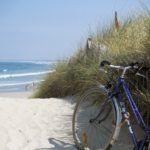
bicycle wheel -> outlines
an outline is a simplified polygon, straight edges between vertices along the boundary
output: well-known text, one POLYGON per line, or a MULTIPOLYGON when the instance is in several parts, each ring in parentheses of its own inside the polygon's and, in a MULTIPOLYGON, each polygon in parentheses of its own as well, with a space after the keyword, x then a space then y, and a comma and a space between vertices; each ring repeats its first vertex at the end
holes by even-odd
POLYGON ((108 149, 113 145, 119 134, 120 128, 119 124, 120 124, 121 119, 121 115, 119 109, 116 99, 109 101, 109 103, 103 103, 106 98, 107 100, 107 95, 105 89, 103 88, 94 88, 85 93, 76 104, 75 109, 73 115, 72 126, 74 142, 79 149, 84 149, 97 150, 108 149))

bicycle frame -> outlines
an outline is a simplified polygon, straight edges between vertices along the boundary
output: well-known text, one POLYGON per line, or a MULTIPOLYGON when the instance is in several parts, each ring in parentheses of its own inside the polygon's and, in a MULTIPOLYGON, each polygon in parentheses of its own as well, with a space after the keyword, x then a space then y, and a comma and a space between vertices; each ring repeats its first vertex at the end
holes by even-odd
POLYGON ((132 124, 131 124, 129 119, 126 119, 126 123, 127 123, 130 134, 136 150, 142 150, 144 146, 144 145, 146 142, 150 137, 150 126, 147 126, 144 121, 133 99, 130 91, 126 82, 124 78, 120 77, 118 80, 117 84, 115 86, 113 91, 109 93, 109 97, 111 98, 117 95, 117 97, 119 101, 121 107, 122 113, 124 118, 128 118, 128 111, 127 113, 125 103, 123 97, 123 96, 120 90, 120 87, 122 87, 124 91, 128 101, 131 109, 136 119, 137 123, 141 126, 142 126, 144 133, 144 138, 141 143, 142 144, 138 145, 138 142, 135 136, 132 126, 132 124))

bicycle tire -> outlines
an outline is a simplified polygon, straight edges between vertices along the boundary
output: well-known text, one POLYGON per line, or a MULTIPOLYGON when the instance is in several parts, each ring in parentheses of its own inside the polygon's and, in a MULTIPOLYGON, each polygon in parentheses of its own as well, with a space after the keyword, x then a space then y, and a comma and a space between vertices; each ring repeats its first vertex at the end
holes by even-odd
MULTIPOLYGON (((108 141, 103 145, 100 144, 103 142, 104 144, 104 140, 102 142, 101 140, 99 135, 96 131, 95 134, 95 136, 93 142, 94 143, 91 143, 91 139, 88 139, 89 137, 91 138, 92 135, 87 136, 89 133, 88 129, 81 129, 81 125, 82 125, 81 121, 83 122, 87 116, 87 109, 84 111, 83 109, 80 113, 79 111, 82 102, 86 102, 88 104, 89 102, 87 98, 93 98, 91 97, 92 95, 101 94, 97 96, 100 97, 103 95, 106 97, 108 91, 102 86, 99 87, 90 89, 89 91, 82 95, 82 98, 80 98, 75 107, 72 120, 72 128, 74 141, 78 149, 83 150, 85 149, 98 150, 96 149, 100 150, 104 149, 106 150, 110 149, 117 139, 119 135, 120 129, 121 115, 120 111, 116 98, 113 98, 111 102, 109 103, 112 107, 114 118, 115 118, 114 123, 112 128, 113 130, 108 139, 106 140, 105 141, 108 141), (80 129, 79 127, 77 127, 79 130, 86 130, 78 132, 75 127, 80 125, 80 129), (86 140, 86 143, 83 143, 83 140, 86 140), (77 117, 79 117, 78 120, 77 122, 77 117), (80 116, 79 116, 78 115, 78 111, 80 116), (82 132, 84 133, 79 133, 82 132), (84 137, 85 139, 82 138, 84 137), (97 141, 98 143, 95 142, 97 141), (86 112, 86 116, 85 114, 86 112)), ((90 100, 93 106, 89 109, 90 114, 92 111, 96 112, 98 110, 93 110, 97 107, 99 102, 100 102, 100 106, 102 104, 101 101, 97 100, 94 101, 96 102, 94 105, 93 101, 94 100, 90 100), (92 107, 94 106, 94 109, 92 107)), ((105 124, 101 125, 98 124, 99 131, 101 126, 101 134, 103 130, 105 128, 109 129, 108 128, 108 123, 106 122, 104 123, 107 123, 107 128, 105 124), (103 126, 103 129, 102 128, 103 126)), ((90 124, 91 124, 88 119, 87 123, 90 124)), ((96 95, 95 99, 97 97, 96 95)), ((110 116, 110 115, 111 114, 107 115, 110 116)), ((109 118, 110 120, 110 117, 109 118)), ((107 120, 108 122, 108 119, 107 120)), ((84 123, 83 124, 84 126, 84 123)))

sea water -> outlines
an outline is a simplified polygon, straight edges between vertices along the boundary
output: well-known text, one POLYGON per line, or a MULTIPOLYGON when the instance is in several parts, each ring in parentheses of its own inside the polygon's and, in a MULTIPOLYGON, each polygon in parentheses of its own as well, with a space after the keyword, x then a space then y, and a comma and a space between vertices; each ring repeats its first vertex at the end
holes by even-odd
POLYGON ((6 61, 4 62, 0 62, 0 92, 17 92, 31 90, 36 84, 36 86, 44 80, 48 73, 52 72, 55 64, 56 64, 56 61, 6 61))

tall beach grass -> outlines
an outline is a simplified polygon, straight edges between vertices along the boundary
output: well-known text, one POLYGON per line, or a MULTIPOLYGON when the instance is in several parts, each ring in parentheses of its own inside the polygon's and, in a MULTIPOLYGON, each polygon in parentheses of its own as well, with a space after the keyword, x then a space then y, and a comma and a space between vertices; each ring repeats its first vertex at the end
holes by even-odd
MULTIPOLYGON (((107 81, 111 78, 118 76, 119 72, 110 72, 110 74, 106 74, 99 70, 99 63, 103 60, 107 60, 116 65, 127 65, 133 62, 138 62, 143 63, 143 66, 150 68, 150 15, 145 14, 130 18, 123 22, 120 29, 116 30, 114 23, 104 29, 97 29, 97 31, 93 33, 90 37, 92 41, 90 48, 86 46, 84 47, 80 47, 77 51, 71 58, 64 61, 58 63, 55 68, 55 71, 47 76, 46 80, 42 83, 39 89, 35 94, 35 97, 40 97, 44 98, 51 97, 63 97, 71 95, 81 94, 89 89, 107 81)), ((127 79, 130 85, 135 85, 131 87, 136 90, 142 95, 142 99, 139 103, 142 105, 145 102, 148 110, 150 107, 150 70, 142 73, 146 74, 148 79, 144 79, 137 76, 129 75, 127 79)))

